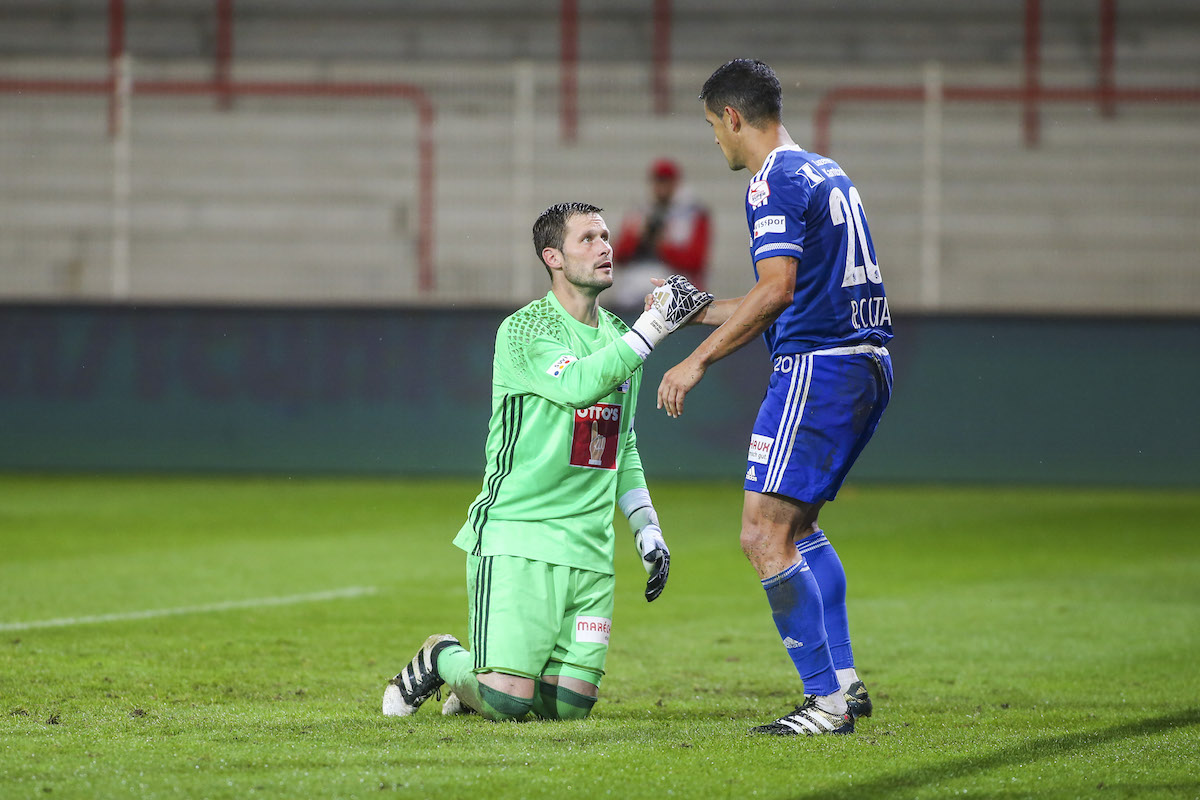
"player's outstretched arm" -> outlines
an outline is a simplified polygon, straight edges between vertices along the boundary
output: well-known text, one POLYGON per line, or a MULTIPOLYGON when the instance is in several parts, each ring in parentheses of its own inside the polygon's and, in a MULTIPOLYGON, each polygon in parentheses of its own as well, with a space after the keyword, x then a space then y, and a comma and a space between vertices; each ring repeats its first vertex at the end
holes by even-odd
POLYGON ((627 518, 634 533, 635 545, 648 576, 645 592, 646 601, 651 602, 659 597, 665 587, 669 575, 670 565, 670 553, 665 542, 656 512, 652 504, 648 490, 644 488, 635 488, 620 496, 618 503, 627 518))
POLYGON ((586 408, 613 391, 631 376, 644 360, 619 341, 610 343, 596 352, 579 358, 562 342, 551 336, 539 336, 532 341, 518 343, 526 367, 513 386, 559 404, 574 408, 586 408))
MULTIPOLYGON (((687 321, 687 325, 701 324, 716 327, 726 322, 744 298, 739 297, 730 299, 714 300, 703 308, 687 321)), ((644 310, 650 310, 653 300, 653 294, 646 294, 645 299, 644 310)), ((656 287, 664 285, 666 280, 657 278, 650 278, 652 284, 656 287)))
POLYGON ((728 321, 734 312, 744 299, 743 297, 729 299, 715 300, 705 308, 703 312, 692 319, 692 324, 701 324, 712 327, 718 327, 728 321))
MULTIPOLYGON (((684 398, 700 381, 710 365, 739 349, 762 334, 792 302, 798 263, 794 257, 776 256, 758 262, 759 279, 755 286, 733 307, 728 316, 696 349, 690 356, 665 374, 658 390, 656 407, 664 410, 675 419, 683 413, 684 398)), ((727 301, 713 311, 714 319, 729 309, 727 301)))

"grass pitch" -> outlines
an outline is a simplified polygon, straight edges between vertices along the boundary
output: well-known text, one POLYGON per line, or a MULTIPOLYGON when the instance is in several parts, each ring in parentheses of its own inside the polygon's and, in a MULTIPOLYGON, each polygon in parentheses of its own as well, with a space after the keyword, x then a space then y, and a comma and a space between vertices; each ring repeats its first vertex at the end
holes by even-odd
POLYGON ((877 706, 851 738, 751 738, 745 730, 791 709, 802 690, 774 630, 761 589, 737 546, 741 488, 731 484, 651 486, 674 554, 671 580, 662 598, 650 606, 640 597, 644 576, 630 543, 618 549, 618 595, 612 646, 600 704, 586 722, 492 724, 477 718, 443 718, 433 701, 412 719, 388 719, 378 713, 382 687, 430 632, 466 633, 463 558, 450 544, 478 482, 59 477, 0 476, 0 789, 1 797, 439 797, 855 798, 1200 797, 1200 493, 1184 491, 847 487, 821 520, 850 572, 851 621, 859 667, 877 706))

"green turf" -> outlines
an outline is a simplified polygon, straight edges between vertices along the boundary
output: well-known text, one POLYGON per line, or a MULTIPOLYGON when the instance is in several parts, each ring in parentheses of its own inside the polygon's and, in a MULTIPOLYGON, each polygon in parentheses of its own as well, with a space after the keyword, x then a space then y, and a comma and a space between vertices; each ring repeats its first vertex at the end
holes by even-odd
POLYGON ((58 477, 7 476, 0 486, 0 797, 437 797, 857 798, 1200 797, 1200 493, 1184 491, 848 487, 822 518, 850 573, 852 624, 859 664, 878 708, 851 738, 751 738, 744 731, 787 710, 800 698, 800 685, 773 629, 761 589, 737 547, 741 489, 733 484, 653 486, 673 555, 672 579, 661 600, 649 606, 640 598, 643 575, 630 543, 618 550, 618 599, 607 676, 594 715, 584 722, 492 724, 476 718, 443 718, 435 704, 399 721, 378 713, 382 687, 430 632, 466 633, 462 556, 449 544, 477 487, 476 482, 58 477), (282 597, 350 587, 373 589, 373 594, 342 599, 41 628, 14 628, 19 623, 282 597))

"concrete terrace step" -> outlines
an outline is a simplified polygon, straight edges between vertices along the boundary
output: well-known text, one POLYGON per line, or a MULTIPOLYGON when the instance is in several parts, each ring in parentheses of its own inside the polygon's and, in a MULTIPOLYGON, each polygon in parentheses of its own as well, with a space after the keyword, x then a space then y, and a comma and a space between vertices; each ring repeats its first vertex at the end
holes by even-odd
POLYGON ((1103 212, 1081 212, 1078 208, 1056 214, 1050 213, 964 214, 949 211, 942 219, 942 229, 946 236, 973 242, 982 249, 993 248, 1005 249, 1037 247, 1059 250, 1069 245, 1077 252, 1063 254, 1074 258, 1080 250, 1088 253, 1117 248, 1136 251, 1148 246, 1172 246, 1184 253, 1195 239, 1195 216, 1178 213, 1170 216, 1136 217, 1136 224, 1120 225, 1111 214, 1103 212))
MULTIPOLYGON (((788 8, 760 0, 729 7, 691 0, 673 7, 673 49, 677 52, 703 52, 718 40, 731 52, 754 52, 773 62, 793 56, 797 35, 804 35, 806 54, 812 60, 877 63, 881 60, 938 58, 969 61, 1007 61, 1019 56, 1021 12, 1013 3, 981 2, 957 5, 912 2, 894 6, 866 0, 848 0, 827 8, 816 5, 788 8), (743 25, 746 18, 775 21, 775 25, 743 25)), ((239 3, 236 8, 238 54, 250 58, 303 54, 306 58, 373 57, 400 59, 444 58, 449 52, 463 59, 502 59, 529 55, 551 59, 556 56, 558 16, 534 0, 498 5, 479 0, 456 4, 452 9, 426 2, 384 3, 347 0, 335 4, 293 0, 287 4, 239 3)), ((77 0, 38 5, 12 0, 0 38, 6 50, 63 53, 92 52, 103 39, 104 11, 102 4, 77 0)), ((212 9, 184 1, 137 6, 131 8, 130 43, 141 53, 203 55, 210 46, 212 9)), ((589 33, 580 43, 584 58, 617 61, 641 58, 650 42, 650 13, 645 4, 621 0, 604 4, 603 14, 584 7, 582 19, 589 33)), ((1141 53, 1172 35, 1179 21, 1196 23, 1195 8, 1174 0, 1150 0, 1122 8, 1120 30, 1123 46, 1141 53)), ((1043 4, 1043 41, 1046 58, 1087 59, 1097 12, 1091 4, 1043 4)))
MULTIPOLYGON (((276 233, 282 236, 306 236, 390 235, 396 221, 390 209, 377 202, 341 203, 335 206, 318 199, 305 203, 293 202, 271 205, 258 200, 246 202, 223 199, 215 201, 134 201, 131 205, 131 225, 133 229, 166 232, 194 231, 225 235, 236 232, 276 233)), ((108 204, 55 200, 14 201, 0 199, 0 216, 9 230, 79 230, 108 231, 112 224, 112 212, 108 204)))

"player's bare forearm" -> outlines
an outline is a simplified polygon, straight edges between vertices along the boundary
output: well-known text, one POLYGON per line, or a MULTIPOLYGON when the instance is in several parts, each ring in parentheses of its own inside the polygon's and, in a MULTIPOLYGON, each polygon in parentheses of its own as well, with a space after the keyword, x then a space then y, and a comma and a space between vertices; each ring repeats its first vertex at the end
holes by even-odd
POLYGON ((717 327, 725 323, 732 315, 744 297, 716 300, 711 303, 687 324, 701 324, 713 327, 717 327))
POLYGON ((736 300, 714 301, 707 309, 703 323, 718 326, 697 348, 693 354, 706 367, 738 350, 762 334, 792 302, 798 261, 789 257, 775 257, 759 262, 759 280, 745 296, 736 300))
POLYGON ((664 375, 657 394, 657 407, 665 409, 669 416, 676 418, 682 414, 685 397, 700 381, 710 365, 736 351, 763 333, 792 302, 797 264, 797 260, 787 257, 775 257, 759 262, 759 280, 751 291, 738 301, 722 301, 710 320, 707 313, 701 322, 711 324, 728 312, 728 316, 718 326, 693 352, 690 356, 664 375))

